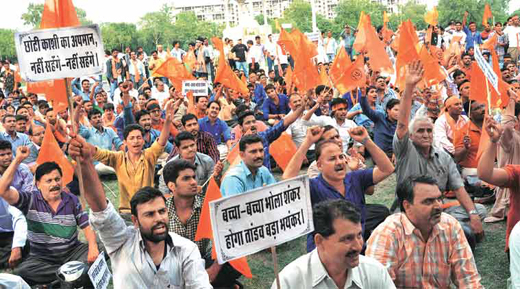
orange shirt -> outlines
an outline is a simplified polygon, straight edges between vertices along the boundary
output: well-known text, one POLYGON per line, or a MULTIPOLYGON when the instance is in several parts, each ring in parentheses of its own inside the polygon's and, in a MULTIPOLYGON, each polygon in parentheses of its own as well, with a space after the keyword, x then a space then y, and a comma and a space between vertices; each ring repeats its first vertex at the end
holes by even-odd
MULTIPOLYGON (((161 118, 159 123, 154 125, 152 122, 152 128, 157 130, 160 132, 161 132, 165 121, 166 120, 162 119, 161 118)), ((170 135, 175 138, 178 133, 178 131, 173 124, 170 124, 170 135)))
POLYGON ((464 137, 467 132, 471 141, 471 145, 465 158, 461 161, 459 163, 462 167, 467 168, 477 168, 478 164, 477 154, 480 141, 481 133, 481 129, 476 126, 472 121, 468 121, 460 130, 461 133, 454 134, 454 140, 453 142, 456 150, 464 147, 464 137), (467 130, 469 125, 469 131, 467 130))

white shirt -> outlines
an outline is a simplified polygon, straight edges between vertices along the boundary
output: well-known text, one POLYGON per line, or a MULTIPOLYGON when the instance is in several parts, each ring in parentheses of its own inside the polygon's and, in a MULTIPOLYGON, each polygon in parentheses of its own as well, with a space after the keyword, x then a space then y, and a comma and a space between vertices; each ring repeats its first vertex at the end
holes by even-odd
POLYGON ((512 288, 520 288, 520 222, 518 222, 513 228, 510 234, 509 239, 510 263, 511 282, 512 288))
POLYGON ((167 241, 167 252, 158 270, 146 249, 139 230, 132 226, 126 226, 124 221, 115 210, 113 206, 109 201, 107 208, 101 212, 95 212, 91 210, 89 219, 91 224, 98 234, 111 260, 114 284, 114 288, 208 288, 212 288, 207 274, 204 267, 205 261, 201 257, 197 245, 191 241, 174 233, 170 232, 167 241))
POLYGON ((324 47, 327 54, 335 54, 337 49, 337 43, 335 39, 333 38, 325 38, 323 41, 324 47))
POLYGON ((152 98, 158 100, 160 105, 163 105, 165 100, 169 98, 169 91, 167 86, 165 85, 163 86, 165 86, 163 91, 162 92, 158 90, 155 86, 152 89, 152 98))
MULTIPOLYGON (((317 249, 312 250, 314 251, 300 257, 285 267, 279 274, 281 289, 298 289, 302 288, 309 289, 338 289, 334 281, 328 274, 319 257, 317 249)), ((384 266, 375 259, 361 255, 359 255, 359 266, 348 270, 348 274, 345 286, 341 289, 357 289, 361 288, 368 289, 392 289, 396 288, 388 272, 384 266)), ((276 289, 276 279, 270 289, 276 289)))
MULTIPOLYGON (((453 155, 455 150, 453 142, 453 133, 452 129, 448 123, 446 117, 447 112, 437 117, 439 118, 435 121, 433 134, 434 136, 434 146, 440 149, 444 148, 448 152, 453 155)), ((468 121, 468 117, 464 115, 460 115, 456 123, 458 129, 462 128, 468 121)))
POLYGON ((507 38, 509 42, 509 46, 511 49, 511 47, 515 48, 519 47, 520 37, 520 25, 519 27, 511 26, 507 26, 503 31, 507 38))
POLYGON ((158 55, 158 57, 163 58, 161 59, 166 60, 168 55, 167 56, 167 51, 163 50, 162 52, 157 51, 158 55))
MULTIPOLYGON (((114 91, 114 97, 113 102, 116 107, 117 107, 117 105, 122 103, 121 92, 121 91, 118 86, 114 91)), ((129 91, 130 96, 133 98, 137 98, 139 93, 138 92, 134 87, 133 89, 129 91)))
MULTIPOLYGON (((297 147, 300 147, 306 137, 307 127, 303 122, 302 118, 300 117, 287 128, 286 133, 290 135, 291 136, 293 141, 297 147)), ((314 144, 308 149, 310 150, 314 150, 314 144)), ((306 111, 302 114, 305 115, 306 111)), ((292 114, 292 109, 291 112, 292 114)))
POLYGON ((174 48, 174 49, 171 50, 171 55, 172 57, 176 57, 180 62, 183 62, 183 57, 186 53, 185 51, 179 48, 179 49, 174 48))
POLYGON ((335 119, 329 116, 320 116, 312 115, 309 121, 302 121, 303 124, 307 126, 323 126, 330 125, 336 128, 339 132, 339 134, 342 140, 343 152, 346 152, 351 138, 348 132, 348 130, 352 128, 357 127, 357 125, 353 120, 346 119, 342 125, 339 125, 335 119))
MULTIPOLYGON (((450 40, 450 44, 453 38, 459 36, 461 37, 460 42, 461 45, 466 45, 465 44, 467 35, 466 34, 463 30, 459 31, 455 31, 457 30, 453 31, 452 36, 450 40)), ((461 46, 463 47, 465 46, 461 46)))
POLYGON ((248 63, 252 63, 252 59, 254 58, 255 59, 255 63, 260 63, 262 56, 261 45, 260 47, 255 45, 249 47, 249 51, 247 53, 247 61, 248 63))
POLYGON ((265 44, 265 47, 264 47, 267 52, 269 52, 269 54, 274 56, 276 53, 276 46, 278 46, 274 43, 269 41, 265 44))
POLYGON ((145 71, 144 67, 143 62, 137 59, 135 61, 135 66, 134 65, 134 61, 130 59, 128 64, 129 66, 129 71, 128 71, 130 75, 136 75, 135 72, 136 72, 135 68, 136 66, 140 76, 141 79, 145 79, 146 78, 145 71))
POLYGON ((280 63, 279 64, 288 64, 288 58, 286 54, 285 56, 280 45, 276 45, 276 53, 278 60, 275 62, 275 65, 278 65, 278 61, 279 60, 280 63))

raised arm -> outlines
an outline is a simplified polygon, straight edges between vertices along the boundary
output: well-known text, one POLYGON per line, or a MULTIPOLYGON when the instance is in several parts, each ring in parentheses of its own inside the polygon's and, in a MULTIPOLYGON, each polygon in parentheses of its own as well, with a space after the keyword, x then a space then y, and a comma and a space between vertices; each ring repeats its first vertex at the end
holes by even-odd
POLYGON ((424 72, 423 65, 417 60, 407 65, 406 79, 406 83, 404 92, 400 103, 398 121, 397 125, 396 134, 398 139, 402 139, 408 132, 408 128, 411 111, 412 100, 413 96, 413 92, 418 82, 420 82, 423 76, 424 72))
POLYGON ((166 103, 166 117, 159 137, 157 141, 162 147, 166 146, 170 133, 170 127, 172 124, 172 120, 175 113, 174 108, 174 102, 171 100, 166 103))
POLYGON ((10 187, 13 180, 15 174, 20 164, 29 156, 30 152, 29 148, 24 146, 17 147, 16 155, 14 159, 0 178, 0 197, 7 201, 11 206, 17 203, 19 199, 19 194, 17 190, 10 187))
POLYGON ((306 105, 306 101, 303 101, 301 106, 294 111, 293 111, 285 117, 283 119, 283 123, 285 128, 287 128, 299 118, 302 114, 304 110, 306 105))
POLYGON ((311 146, 319 140, 323 133, 324 129, 316 126, 314 127, 310 127, 307 129, 307 133, 305 138, 303 142, 298 149, 294 156, 292 157, 283 174, 282 179, 289 179, 297 176, 301 168, 303 161, 306 157, 306 153, 311 146))
POLYGON ((508 183, 509 179, 508 173, 504 169, 500 168, 494 168, 495 157, 497 152, 497 143, 500 139, 502 134, 502 129, 489 115, 486 119, 486 124, 485 128, 487 132, 490 137, 490 142, 486 144, 485 143, 486 147, 479 161, 477 171, 479 178, 484 181, 496 186, 504 186, 508 183))
POLYGON ((348 130, 349 134, 355 141, 362 143, 370 154, 376 166, 373 171, 373 180, 374 184, 378 183, 386 178, 394 172, 394 167, 391 161, 387 156, 384 151, 375 144, 370 138, 365 128, 360 126, 348 130))

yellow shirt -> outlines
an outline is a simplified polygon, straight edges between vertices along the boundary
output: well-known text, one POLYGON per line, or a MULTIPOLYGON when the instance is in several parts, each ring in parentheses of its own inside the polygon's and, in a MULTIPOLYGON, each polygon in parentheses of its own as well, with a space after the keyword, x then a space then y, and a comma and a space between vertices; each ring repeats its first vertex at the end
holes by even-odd
POLYGON ((152 56, 149 60, 149 66, 155 65, 153 70, 152 71, 152 77, 163 77, 163 75, 154 72, 166 61, 160 57, 159 56, 157 60, 155 60, 152 56))
POLYGON ((160 145, 156 140, 149 148, 145 149, 137 163, 133 164, 129 159, 127 153, 123 151, 112 151, 98 148, 94 156, 94 159, 114 168, 118 179, 120 200, 119 206, 119 210, 125 212, 130 212, 130 200, 135 193, 142 187, 154 185, 155 165, 159 157, 163 152, 165 147, 160 145))

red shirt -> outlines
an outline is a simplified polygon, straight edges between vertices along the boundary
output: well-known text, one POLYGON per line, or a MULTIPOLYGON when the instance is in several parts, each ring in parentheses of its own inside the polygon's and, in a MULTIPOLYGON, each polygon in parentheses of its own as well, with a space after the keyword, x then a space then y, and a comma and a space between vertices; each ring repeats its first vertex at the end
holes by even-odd
POLYGON ((503 187, 507 187, 511 189, 510 196, 510 206, 507 218, 506 237, 506 252, 508 249, 509 236, 513 228, 520 219, 520 165, 508 165, 504 167, 509 176, 508 184, 503 187))

